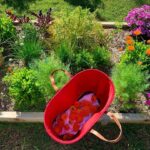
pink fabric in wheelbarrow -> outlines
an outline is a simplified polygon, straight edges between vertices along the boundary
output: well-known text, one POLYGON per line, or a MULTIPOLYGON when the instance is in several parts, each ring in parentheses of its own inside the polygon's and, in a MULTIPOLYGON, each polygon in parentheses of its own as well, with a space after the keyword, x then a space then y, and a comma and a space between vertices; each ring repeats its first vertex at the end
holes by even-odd
POLYGON ((54 121, 53 126, 55 133, 64 140, 68 140, 74 138, 77 134, 82 128, 86 122, 90 119, 95 112, 97 112, 100 105, 98 100, 94 94, 93 93, 89 93, 84 95, 79 99, 79 100, 74 103, 74 105, 73 105, 63 113, 57 116, 56 120, 54 121))

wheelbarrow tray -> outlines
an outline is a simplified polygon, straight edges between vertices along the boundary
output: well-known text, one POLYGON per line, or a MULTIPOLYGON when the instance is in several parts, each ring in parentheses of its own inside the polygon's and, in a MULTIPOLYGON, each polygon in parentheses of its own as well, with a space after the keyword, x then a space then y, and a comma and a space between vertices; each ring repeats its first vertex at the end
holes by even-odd
POLYGON ((93 126, 102 116, 105 113, 112 102, 114 98, 114 92, 115 94, 114 86, 110 78, 104 73, 96 69, 88 69, 78 73, 70 79, 70 81, 64 85, 64 87, 56 93, 54 97, 49 101, 45 109, 44 116, 44 125, 47 132, 51 138, 58 142, 62 144, 71 144, 76 142, 80 140, 93 126), (100 107, 99 111, 92 116, 84 125, 80 132, 79 133, 74 139, 70 140, 64 140, 58 137, 54 132, 52 126, 53 122, 58 115, 62 113, 66 110, 72 105, 73 105, 75 101, 79 99, 79 97, 85 93, 87 92, 93 92, 97 97, 100 101, 100 107))

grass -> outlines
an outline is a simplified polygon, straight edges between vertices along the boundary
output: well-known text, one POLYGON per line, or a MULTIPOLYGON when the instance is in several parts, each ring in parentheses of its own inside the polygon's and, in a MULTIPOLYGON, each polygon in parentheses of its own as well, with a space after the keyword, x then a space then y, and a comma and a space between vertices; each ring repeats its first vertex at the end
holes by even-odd
MULTIPOLYGON (((51 6, 53 9, 54 16, 55 15, 62 17, 61 16, 63 12, 64 11, 68 10, 72 11, 71 10, 78 5, 72 5, 72 0, 25 0, 27 1, 21 0, 16 0, 15 2, 11 3, 10 4, 10 0, 5 0, 8 3, 6 4, 3 3, 4 0, 1 0, 0 1, 0 13, 1 13, 5 12, 3 11, 9 8, 15 10, 19 15, 22 14, 29 14, 29 11, 33 11, 38 12, 39 10, 43 10, 45 13, 51 6)), ((128 11, 135 7, 142 6, 140 5, 146 4, 150 4, 150 1, 148 0, 99 0, 101 1, 99 5, 97 7, 97 15, 100 20, 109 21, 123 21, 123 18, 127 15, 128 11)))
MULTIPOLYGON (((143 125, 141 124, 137 125, 133 124, 129 124, 123 125, 123 131, 124 131, 122 140, 119 143, 115 144, 111 144, 103 142, 99 140, 91 134, 87 134, 82 140, 72 145, 61 145, 55 142, 50 138, 46 134, 44 129, 43 124, 39 124, 19 123, 20 124, 14 123, 1 123, 0 126, 0 149, 3 150, 7 150, 11 149, 16 150, 88 150, 86 149, 93 150, 100 150, 98 149, 109 150, 148 150, 150 146, 150 141, 149 143, 150 135, 150 126, 148 125, 143 125)), ((109 135, 106 137, 110 137, 110 138, 118 133, 117 127, 113 124, 110 124, 106 126, 96 126, 95 128, 100 131, 105 135, 109 135)))

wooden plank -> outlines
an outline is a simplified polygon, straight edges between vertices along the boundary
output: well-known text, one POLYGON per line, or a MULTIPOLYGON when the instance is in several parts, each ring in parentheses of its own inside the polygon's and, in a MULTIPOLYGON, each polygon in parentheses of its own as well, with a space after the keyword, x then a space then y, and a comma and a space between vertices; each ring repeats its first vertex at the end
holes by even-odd
MULTIPOLYGON (((0 112, 0 122, 34 122, 32 123, 37 122, 41 122, 42 124, 43 120, 43 112, 0 112)), ((150 124, 150 116, 149 116, 145 114, 135 113, 137 114, 129 113, 114 113, 117 118, 118 118, 121 123, 146 123, 150 124)), ((106 124, 110 122, 114 122, 112 120, 105 115, 100 119, 100 121, 101 123, 106 124)))
POLYGON ((126 22, 117 22, 119 23, 115 22, 100 22, 103 27, 106 28, 117 28, 117 25, 121 26, 123 29, 128 29, 129 28, 126 22))
POLYGON ((14 112, 16 111, 12 112, 7 111, 9 112, 7 112, 3 111, 5 112, 0 112, 0 121, 9 122, 34 122, 32 123, 37 122, 43 122, 43 112, 14 112))

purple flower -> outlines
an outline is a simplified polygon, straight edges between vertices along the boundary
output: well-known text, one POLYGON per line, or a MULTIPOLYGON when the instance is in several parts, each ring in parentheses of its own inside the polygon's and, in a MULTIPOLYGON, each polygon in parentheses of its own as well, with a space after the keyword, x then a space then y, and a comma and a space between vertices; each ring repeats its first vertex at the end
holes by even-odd
POLYGON ((148 93, 147 94, 148 99, 150 99, 150 92, 148 93))
POLYGON ((127 16, 125 18, 126 23, 127 21, 128 26, 132 28, 133 31, 138 28, 140 28, 142 32, 142 34, 148 36, 146 37, 150 37, 150 5, 143 5, 143 6, 139 8, 135 8, 130 11, 129 12, 127 16))
POLYGON ((150 100, 146 100, 145 102, 145 106, 146 105, 150 106, 150 100))

